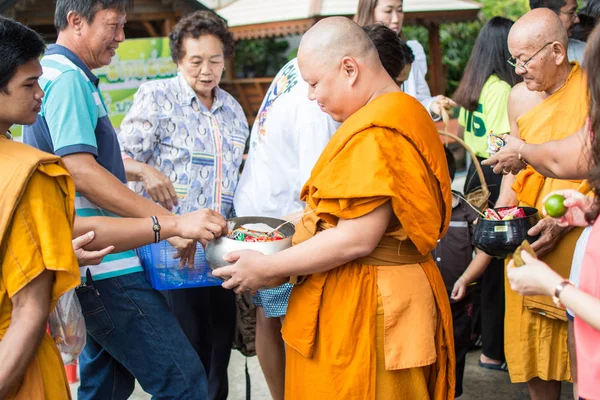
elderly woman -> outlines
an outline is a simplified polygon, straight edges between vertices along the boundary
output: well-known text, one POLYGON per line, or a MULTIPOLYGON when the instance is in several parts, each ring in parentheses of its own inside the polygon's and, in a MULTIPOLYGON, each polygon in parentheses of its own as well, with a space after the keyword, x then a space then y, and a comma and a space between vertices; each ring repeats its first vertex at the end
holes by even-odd
MULTIPOLYGON (((162 204, 177 215, 202 208, 210 208, 229 218, 233 213, 232 202, 244 149, 249 132, 246 118, 241 106, 232 96, 218 87, 225 65, 225 58, 233 54, 233 38, 222 19, 210 12, 200 11, 182 18, 170 34, 171 53, 180 73, 174 78, 146 83, 141 86, 135 97, 133 106, 121 125, 119 139, 125 161, 128 180, 137 182, 134 186, 135 190, 162 204)), ((227 368, 235 324, 235 299, 233 293, 218 286, 214 287, 174 290, 166 293, 169 304, 190 341, 200 356, 209 377, 209 398, 214 399, 227 397, 227 368)), ((204 257, 203 250, 199 248, 200 255, 204 257)))
MULTIPOLYGON (((424 107, 428 110, 434 119, 439 119, 443 108, 448 110, 456 105, 452 100, 442 95, 432 97, 429 88, 425 79, 427 72, 427 62, 425 52, 422 45, 417 40, 410 40, 405 43, 412 49, 415 59, 407 79, 402 82, 401 87, 404 92, 414 97, 421 102, 424 107)), ((359 0, 358 7, 354 20, 358 25, 363 26, 375 23, 382 23, 401 35, 404 17, 403 4, 403 0, 359 0)))

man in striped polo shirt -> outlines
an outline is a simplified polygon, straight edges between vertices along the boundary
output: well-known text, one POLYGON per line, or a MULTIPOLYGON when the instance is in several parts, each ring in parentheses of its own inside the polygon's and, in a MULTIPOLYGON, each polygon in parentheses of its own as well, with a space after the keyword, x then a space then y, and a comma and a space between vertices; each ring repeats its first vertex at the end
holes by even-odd
MULTIPOLYGON (((57 0, 54 24, 59 32, 56 44, 50 46, 42 59, 43 75, 39 82, 46 94, 37 121, 24 129, 24 142, 62 157, 73 178, 77 190, 76 207, 78 216, 99 216, 144 217, 170 214, 167 210, 129 190, 125 185, 126 176, 116 135, 108 118, 105 105, 98 87, 98 78, 90 71, 109 64, 118 46, 124 39, 126 12, 132 5, 132 0, 57 0)), ((202 399, 207 398, 207 382, 203 366, 160 293, 153 290, 147 281, 139 260, 133 251, 107 255, 101 264, 79 268, 84 285, 77 289, 88 329, 87 345, 80 358, 81 383, 78 395, 79 399, 127 399, 133 390, 135 378, 153 398, 202 399)), ((195 245, 192 241, 175 238, 169 240, 185 259, 194 255, 195 245)))

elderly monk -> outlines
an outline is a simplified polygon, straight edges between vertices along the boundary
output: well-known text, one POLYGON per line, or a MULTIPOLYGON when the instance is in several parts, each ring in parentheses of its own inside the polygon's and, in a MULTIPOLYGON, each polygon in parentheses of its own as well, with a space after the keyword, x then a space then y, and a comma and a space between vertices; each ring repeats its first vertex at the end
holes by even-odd
MULTIPOLYGON (((509 60, 516 68, 516 73, 524 77, 524 82, 514 87, 509 98, 508 110, 512 135, 532 144, 537 144, 564 138, 581 128, 585 123, 588 106, 586 93, 586 81, 577 62, 569 63, 566 54, 567 34, 556 14, 547 9, 534 9, 515 23, 509 35, 508 44, 513 59, 509 60)), ((531 399, 559 399, 561 382, 571 379, 569 357, 567 347, 567 321, 564 309, 556 307, 549 296, 519 296, 506 284, 505 352, 512 382, 528 382, 531 399)), ((497 206, 532 206, 541 210, 542 201, 547 193, 555 190, 577 188, 580 181, 566 181, 545 177, 528 166, 516 175, 509 174, 504 177, 497 206)), ((532 246, 540 257, 562 276, 568 276, 574 248, 581 231, 558 227, 554 219, 544 218, 528 234, 541 236, 532 246)))
POLYGON ((298 61, 302 77, 309 85, 309 99, 317 101, 322 110, 343 123, 327 145, 302 190, 301 197, 308 204, 304 216, 297 225, 293 247, 272 256, 250 251, 230 253, 226 259, 236 264, 214 271, 215 275, 229 278, 222 286, 242 291, 280 283, 282 278, 299 275, 290 299, 282 334, 287 345, 285 399, 452 399, 454 395, 454 362, 451 313, 442 278, 429 254, 447 229, 451 212, 450 182, 443 149, 433 122, 419 102, 402 92, 381 65, 376 49, 361 29, 347 18, 335 17, 322 20, 306 33, 299 48, 298 61))

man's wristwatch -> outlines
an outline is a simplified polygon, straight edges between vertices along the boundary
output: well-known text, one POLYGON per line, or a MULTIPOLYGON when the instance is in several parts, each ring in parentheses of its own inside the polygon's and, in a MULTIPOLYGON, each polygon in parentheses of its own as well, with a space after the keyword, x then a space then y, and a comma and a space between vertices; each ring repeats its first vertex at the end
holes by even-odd
POLYGON ((156 216, 151 216, 153 223, 152 229, 154 233, 155 237, 155 239, 154 243, 159 243, 160 241, 160 235, 161 227, 156 216))
POLYGON ((560 296, 565 287, 569 285, 573 285, 573 283, 568 280, 564 280, 558 284, 555 289, 554 292, 552 299, 556 306, 560 308, 564 308, 560 301, 560 296))

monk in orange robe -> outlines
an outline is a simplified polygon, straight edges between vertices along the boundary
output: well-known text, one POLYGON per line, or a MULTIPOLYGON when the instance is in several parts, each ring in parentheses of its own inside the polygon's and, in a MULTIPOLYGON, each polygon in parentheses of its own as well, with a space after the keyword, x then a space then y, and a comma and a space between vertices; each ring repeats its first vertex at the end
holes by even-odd
MULTIPOLYGON (((508 109, 511 126, 511 134, 531 144, 540 144, 548 141, 563 139, 584 126, 588 108, 586 80, 579 65, 568 61, 566 53, 568 37, 556 14, 547 9, 534 9, 515 23, 508 37, 509 50, 515 59, 516 73, 524 76, 524 82, 514 87, 510 95, 508 109)), ((505 354, 512 382, 527 382, 532 399, 558 399, 560 395, 561 381, 571 381, 569 353, 567 342, 567 320, 565 310, 557 307, 548 296, 521 296, 511 290, 507 281, 506 285, 505 354)), ((504 177, 497 206, 523 205, 542 209, 542 201, 547 193, 563 189, 576 189, 581 182, 546 178, 528 166, 516 175, 509 174, 504 177)), ((530 235, 542 235, 532 246, 543 260, 562 276, 569 276, 573 252, 581 230, 560 228, 552 218, 544 218, 530 231, 530 235)))
POLYGON ((317 101, 321 108, 342 124, 322 153, 300 195, 307 204, 304 218, 297 224, 293 247, 271 256, 251 251, 231 252, 227 258, 236 264, 215 271, 215 276, 230 277, 223 285, 239 292, 281 283, 282 278, 290 277, 297 283, 292 292, 282 335, 287 345, 285 399, 454 399, 455 376, 451 313, 442 278, 429 254, 448 227, 451 211, 450 181, 443 149, 436 129, 427 112, 416 100, 402 92, 381 65, 376 49, 359 27, 347 18, 334 17, 322 20, 306 33, 299 48, 298 59, 301 75, 309 84, 309 99, 317 101))

